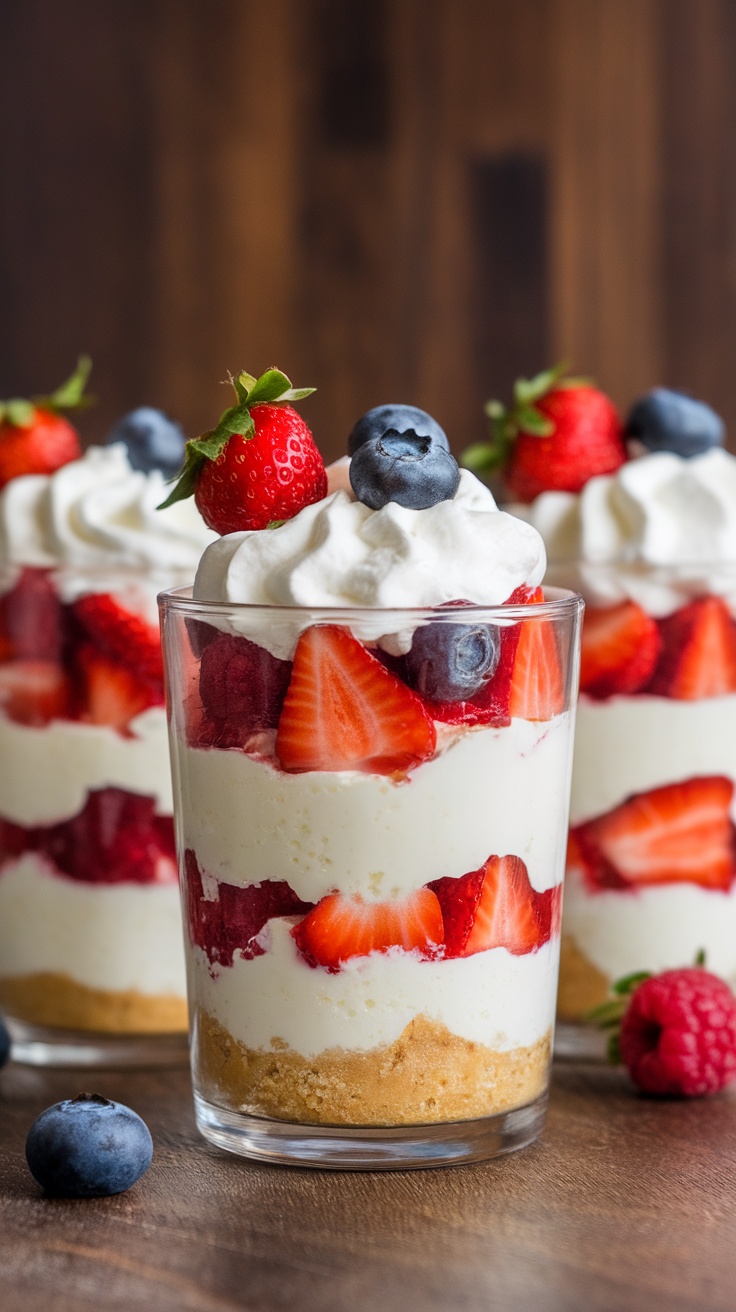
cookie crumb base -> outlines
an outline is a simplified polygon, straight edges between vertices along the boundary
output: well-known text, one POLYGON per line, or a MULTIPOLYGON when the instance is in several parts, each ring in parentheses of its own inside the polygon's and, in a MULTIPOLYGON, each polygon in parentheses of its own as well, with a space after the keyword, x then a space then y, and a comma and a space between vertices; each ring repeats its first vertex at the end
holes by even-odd
POLYGON ((32 1025, 105 1034, 155 1034, 184 1033, 187 1029, 187 1004, 184 998, 173 995, 147 995, 135 990, 114 991, 89 988, 65 974, 53 972, 40 972, 24 976, 0 978, 0 1005, 11 1017, 32 1025))
POLYGON ((208 1101, 236 1112, 304 1124, 344 1126, 387 1126, 416 1125, 468 1120, 493 1115, 532 1103, 546 1091, 551 1051, 551 1030, 532 1046, 499 1052, 453 1034, 443 1025, 418 1015, 394 1043, 367 1051, 328 1050, 311 1059, 276 1043, 270 1051, 250 1049, 236 1039, 209 1013, 199 1008, 193 1025, 193 1067, 198 1093, 208 1101))
POLYGON ((581 1021, 591 1009, 606 1001, 609 995, 610 981, 584 954, 570 935, 562 934, 557 1012, 559 1019, 565 1021, 581 1021))

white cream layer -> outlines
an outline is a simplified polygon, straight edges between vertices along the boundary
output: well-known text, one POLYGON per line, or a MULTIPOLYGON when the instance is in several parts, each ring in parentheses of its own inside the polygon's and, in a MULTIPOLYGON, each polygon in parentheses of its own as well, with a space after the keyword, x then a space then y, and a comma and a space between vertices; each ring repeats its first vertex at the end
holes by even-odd
POLYGON ((457 877, 480 867, 491 854, 514 854, 525 860, 533 887, 541 891, 560 882, 566 832, 572 725, 567 714, 542 724, 515 719, 509 727, 461 732, 444 752, 418 767, 404 783, 396 784, 386 777, 355 772, 283 773, 240 752, 190 748, 180 741, 175 749, 174 771, 181 774, 183 846, 194 849, 202 871, 230 883, 243 885, 267 879, 286 880, 303 900, 316 901, 334 888, 375 901, 398 897, 443 876, 457 877))
POLYGON ((553 1025, 560 940, 547 943, 536 952, 517 957, 500 948, 457 960, 426 962, 403 952, 379 953, 351 961, 337 974, 309 967, 300 957, 289 931, 292 920, 274 920, 269 924, 270 950, 249 962, 237 956, 232 966, 211 968, 203 951, 194 948, 190 958, 190 985, 193 1000, 211 1014, 238 1040, 252 1049, 270 1049, 277 1039, 309 1060, 332 1047, 361 1052, 395 1041, 410 1021, 420 1014, 444 1025, 455 1035, 500 1051, 531 1045, 543 1037, 553 1025))
POLYGON ((32 728, 17 724, 0 715, 0 817, 26 827, 57 823, 76 816, 86 803, 88 792, 107 787, 117 787, 156 798, 156 810, 162 814, 172 814, 172 803, 169 754, 165 710, 161 707, 152 707, 131 722, 132 737, 125 737, 111 728, 63 720, 55 721, 43 728, 32 728))
POLYGON ((564 905, 563 931, 571 936, 589 961, 613 981, 641 969, 654 971, 694 965, 698 951, 705 951, 707 969, 736 984, 736 886, 727 892, 704 889, 693 884, 673 884, 643 887, 631 892, 604 891, 593 893, 588 890, 579 871, 568 869, 564 905))
POLYGON ((697 776, 720 774, 736 780, 736 695, 691 701, 646 696, 616 697, 599 703, 582 695, 577 710, 570 822, 574 826, 611 810, 633 794, 697 776))
POLYGON ((60 973, 89 988, 115 991, 136 990, 144 994, 185 996, 185 974, 178 884, 142 885, 127 883, 114 885, 90 884, 74 881, 55 873, 41 855, 28 853, 0 869, 0 976, 12 978, 40 972, 60 973))

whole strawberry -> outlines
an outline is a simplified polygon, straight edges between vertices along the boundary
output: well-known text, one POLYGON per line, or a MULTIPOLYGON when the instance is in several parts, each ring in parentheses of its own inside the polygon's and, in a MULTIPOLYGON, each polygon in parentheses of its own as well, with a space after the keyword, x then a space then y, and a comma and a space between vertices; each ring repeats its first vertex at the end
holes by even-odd
POLYGON ((220 534, 269 528, 295 516, 304 507, 323 498, 327 492, 327 478, 324 465, 309 428, 289 403, 310 395, 315 388, 295 389, 282 372, 272 367, 257 379, 244 372, 231 379, 237 403, 223 413, 215 429, 187 443, 184 466, 172 491, 161 508, 192 495, 206 524, 220 534))
POLYGON ((467 448, 462 462, 477 473, 501 468, 510 493, 518 500, 529 503, 542 492, 553 490, 578 492, 592 476, 614 472, 626 459, 621 423, 614 405, 606 395, 587 381, 564 376, 565 366, 560 364, 530 380, 520 379, 515 383, 513 404, 507 408, 497 401, 487 403, 486 412, 490 420, 490 439, 467 448))
POLYGON ((61 416, 60 411, 83 408, 91 403, 91 398, 84 396, 84 389, 91 367, 89 357, 81 357, 73 375, 50 395, 26 400, 16 398, 0 403, 0 489, 17 476, 32 474, 49 474, 81 456, 81 448, 77 432, 69 422, 61 416))
POLYGON ((644 1092, 655 1095, 695 1097, 717 1092, 736 1078, 736 998, 725 982, 700 967, 669 970, 657 975, 640 974, 621 981, 615 987, 619 999, 597 1008, 599 1024, 617 1027, 616 1009, 620 1011, 620 1032, 614 1033, 609 1050, 611 1058, 625 1063, 635 1084, 644 1092))

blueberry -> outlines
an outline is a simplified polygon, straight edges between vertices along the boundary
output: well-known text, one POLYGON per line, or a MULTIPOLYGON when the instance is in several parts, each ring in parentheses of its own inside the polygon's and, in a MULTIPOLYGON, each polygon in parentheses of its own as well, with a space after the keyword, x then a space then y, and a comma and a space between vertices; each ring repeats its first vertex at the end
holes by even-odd
POLYGON ((348 438, 348 451, 351 456, 363 445, 376 437, 380 437, 390 429, 399 433, 407 433, 411 432, 420 437, 429 437, 449 452, 449 443, 443 428, 426 412, 414 406, 386 404, 371 409, 356 422, 348 438))
POLYGON ((107 443, 122 442, 127 448, 129 462, 133 468, 145 472, 150 472, 155 469, 160 470, 167 479, 176 476, 183 464, 186 438, 181 427, 160 410, 150 407, 140 407, 124 416, 114 425, 107 438, 107 443))
POLYGON ((0 1016, 0 1068, 6 1063, 10 1055, 11 1043, 10 1035, 2 1016, 0 1016))
POLYGON ((95 1094, 84 1094, 51 1106, 40 1115, 31 1127, 26 1140, 26 1158, 32 1175, 49 1195, 80 1198, 99 1197, 123 1192, 132 1186, 147 1170, 152 1160, 153 1146, 149 1130, 141 1118, 128 1107, 95 1094))
POLYGON ((428 508, 442 501, 452 499, 458 487, 460 475, 459 467, 450 452, 427 436, 418 436, 413 433, 399 434, 391 429, 381 436, 371 439, 359 448, 351 460, 349 473, 351 485, 358 500, 376 511, 391 501, 415 510, 428 508))
POLYGON ((708 405, 685 394, 664 388, 655 388, 635 402, 629 414, 626 428, 627 436, 638 439, 650 452, 668 451, 683 457, 693 457, 724 443, 725 426, 718 414, 708 405))
POLYGON ((498 628, 493 625, 434 622, 416 629, 406 658, 406 668, 409 684, 421 695, 435 701, 458 701, 472 698, 497 670, 500 654, 500 636, 498 628))

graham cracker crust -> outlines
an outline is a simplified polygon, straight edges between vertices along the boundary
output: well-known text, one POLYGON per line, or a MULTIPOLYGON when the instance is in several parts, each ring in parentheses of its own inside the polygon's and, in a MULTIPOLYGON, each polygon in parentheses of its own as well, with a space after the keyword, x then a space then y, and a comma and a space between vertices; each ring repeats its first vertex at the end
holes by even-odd
POLYGON ((394 1044, 356 1053, 336 1047, 308 1060, 274 1039, 272 1051, 250 1049, 234 1038, 211 1014, 199 1009, 194 1026, 194 1066, 200 1093, 208 1100, 235 1111, 300 1123, 354 1126, 390 1126, 466 1120, 500 1113, 532 1102, 546 1090, 551 1052, 551 1031, 533 1046, 500 1053, 452 1034, 444 1025, 420 1016, 411 1021, 394 1044))
POLYGON ((565 1021, 581 1021, 589 1010, 605 1001, 609 997, 610 981, 583 953, 569 934, 562 934, 557 1012, 559 1019, 565 1021))
POLYGON ((49 1027, 115 1034, 157 1034, 186 1032, 188 1025, 186 1000, 175 995, 146 995, 135 990, 113 991, 88 988, 62 973, 40 972, 31 975, 0 978, 0 1004, 11 1016, 26 1023, 49 1027))

